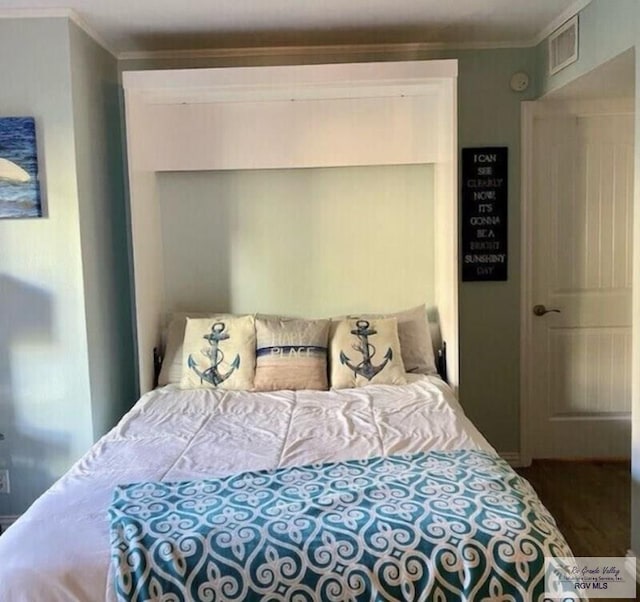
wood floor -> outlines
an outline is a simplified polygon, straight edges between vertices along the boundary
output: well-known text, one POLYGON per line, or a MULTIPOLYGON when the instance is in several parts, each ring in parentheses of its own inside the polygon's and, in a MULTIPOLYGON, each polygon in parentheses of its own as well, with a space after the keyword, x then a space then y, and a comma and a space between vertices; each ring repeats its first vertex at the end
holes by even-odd
POLYGON ((630 465, 625 462, 575 462, 546 460, 533 462, 530 467, 517 469, 518 473, 523 476, 532 484, 545 506, 549 509, 576 556, 624 556, 630 546, 630 465))
MULTIPOLYGON (((537 460, 530 467, 516 469, 518 473, 527 479, 533 486, 543 503, 555 518, 559 528, 576 556, 625 556, 630 546, 630 465, 626 462, 578 462, 537 460)), ((638 596, 635 600, 640 600, 640 587, 637 587, 638 596)))

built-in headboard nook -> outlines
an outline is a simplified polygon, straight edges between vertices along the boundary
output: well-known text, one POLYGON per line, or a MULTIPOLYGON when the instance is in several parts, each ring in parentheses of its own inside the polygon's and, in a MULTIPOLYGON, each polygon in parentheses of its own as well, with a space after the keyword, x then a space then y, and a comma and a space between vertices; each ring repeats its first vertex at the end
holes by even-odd
POLYGON ((167 314, 173 311, 256 312, 321 317, 360 312, 393 312, 426 302, 432 316, 437 316, 441 337, 447 344, 448 381, 458 387, 457 148, 457 62, 447 60, 124 72, 139 379, 141 393, 153 388, 153 350, 159 343, 167 314))

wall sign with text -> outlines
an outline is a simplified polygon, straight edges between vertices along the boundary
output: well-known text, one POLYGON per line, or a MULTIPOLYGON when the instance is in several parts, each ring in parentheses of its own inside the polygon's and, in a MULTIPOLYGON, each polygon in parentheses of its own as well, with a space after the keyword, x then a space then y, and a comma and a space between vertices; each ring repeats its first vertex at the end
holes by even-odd
POLYGON ((508 147, 483 147, 481 148, 466 148, 462 150, 462 246, 461 253, 463 281, 507 281, 507 268, 508 250, 507 245, 508 167, 508 147))

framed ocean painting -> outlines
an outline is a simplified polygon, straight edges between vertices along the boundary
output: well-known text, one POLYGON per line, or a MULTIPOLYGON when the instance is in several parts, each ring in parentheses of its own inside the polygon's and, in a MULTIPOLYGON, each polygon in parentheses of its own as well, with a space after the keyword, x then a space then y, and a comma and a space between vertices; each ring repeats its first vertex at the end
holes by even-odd
POLYGON ((0 218, 25 218, 42 216, 42 208, 38 172, 36 137, 34 117, 0 117, 0 218))

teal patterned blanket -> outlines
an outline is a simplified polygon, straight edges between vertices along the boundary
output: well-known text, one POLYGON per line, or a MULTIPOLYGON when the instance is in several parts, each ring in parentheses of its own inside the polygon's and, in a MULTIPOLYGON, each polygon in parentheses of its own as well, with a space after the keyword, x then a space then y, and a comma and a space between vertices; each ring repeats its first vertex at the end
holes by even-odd
POLYGON ((569 548, 531 487, 502 460, 486 452, 465 450, 446 452, 434 452, 244 473, 230 477, 173 483, 141 483, 117 487, 110 510, 112 555, 118 599, 125 601, 162 600, 182 601, 253 600, 440 600, 508 600, 528 602, 543 599, 545 556, 571 556, 569 548))

